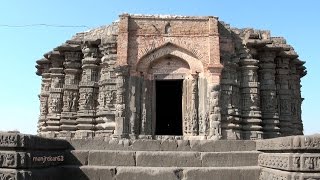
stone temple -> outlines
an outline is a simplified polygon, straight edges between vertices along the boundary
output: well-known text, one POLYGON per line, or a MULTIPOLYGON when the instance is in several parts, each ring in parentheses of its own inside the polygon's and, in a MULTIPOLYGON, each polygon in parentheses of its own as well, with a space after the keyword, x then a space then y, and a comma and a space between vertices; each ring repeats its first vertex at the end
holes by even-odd
POLYGON ((301 105, 300 80, 306 73, 303 61, 299 60, 297 54, 284 38, 271 36, 269 31, 250 29, 235 29, 211 16, 203 17, 177 16, 147 16, 122 14, 118 22, 76 35, 70 40, 45 54, 43 59, 37 61, 38 75, 42 76, 40 100, 41 104, 41 113, 39 121, 39 134, 51 137, 104 137, 108 136, 130 138, 165 138, 169 137, 186 139, 261 139, 292 135, 300 135, 304 132, 301 120, 301 105))
POLYGON ((201 16, 137 15, 121 14, 118 20, 110 25, 77 34, 63 44, 44 54, 44 58, 37 61, 37 74, 42 78, 40 98, 40 114, 38 126, 38 135, 28 135, 15 132, 0 132, 0 180, 128 180, 132 179, 143 180, 312 180, 320 180, 320 135, 304 136, 301 115, 301 78, 306 75, 306 68, 294 50, 283 37, 272 37, 270 31, 248 28, 240 29, 234 28, 212 16, 201 16))

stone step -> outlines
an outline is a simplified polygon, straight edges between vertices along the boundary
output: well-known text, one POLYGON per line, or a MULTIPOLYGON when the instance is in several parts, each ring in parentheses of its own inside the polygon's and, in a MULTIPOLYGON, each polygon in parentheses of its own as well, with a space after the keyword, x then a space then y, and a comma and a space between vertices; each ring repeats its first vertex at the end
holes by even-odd
POLYGON ((258 180, 261 168, 257 166, 243 167, 145 167, 103 166, 62 166, 65 176, 62 180, 110 180, 176 180, 194 180, 198 179, 205 180, 258 180))
POLYGON ((219 152, 242 151, 249 151, 256 150, 256 142, 249 140, 175 140, 162 140, 140 139, 135 140, 131 139, 121 139, 96 138, 92 139, 74 139, 68 140, 70 143, 72 149, 81 150, 111 150, 126 151, 130 150, 137 151, 188 151, 211 152, 219 152))
POLYGON ((179 151, 122 151, 100 150, 93 150, 89 151, 83 150, 74 150, 67 153, 65 163, 69 165, 79 165, 102 166, 129 166, 152 167, 226 167, 249 166, 258 166, 258 155, 261 153, 257 151, 245 151, 223 152, 201 152, 179 151))

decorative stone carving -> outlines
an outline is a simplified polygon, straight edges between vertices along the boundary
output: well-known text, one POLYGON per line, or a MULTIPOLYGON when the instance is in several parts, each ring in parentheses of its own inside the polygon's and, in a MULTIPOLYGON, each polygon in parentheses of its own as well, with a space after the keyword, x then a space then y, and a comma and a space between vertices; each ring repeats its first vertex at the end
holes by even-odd
POLYGON ((242 120, 244 125, 242 127, 243 131, 244 139, 262 139, 262 124, 260 106, 259 85, 257 73, 258 65, 257 67, 258 61, 254 59, 240 59, 242 75, 241 87, 242 91, 241 93, 243 105, 242 108, 242 120))

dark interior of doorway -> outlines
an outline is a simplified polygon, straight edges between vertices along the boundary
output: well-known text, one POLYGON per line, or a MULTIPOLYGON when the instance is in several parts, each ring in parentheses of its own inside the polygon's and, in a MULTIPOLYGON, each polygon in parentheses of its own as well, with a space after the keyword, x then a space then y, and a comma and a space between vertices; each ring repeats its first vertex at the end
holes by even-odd
POLYGON ((182 135, 182 80, 157 80, 156 83, 156 135, 182 135))

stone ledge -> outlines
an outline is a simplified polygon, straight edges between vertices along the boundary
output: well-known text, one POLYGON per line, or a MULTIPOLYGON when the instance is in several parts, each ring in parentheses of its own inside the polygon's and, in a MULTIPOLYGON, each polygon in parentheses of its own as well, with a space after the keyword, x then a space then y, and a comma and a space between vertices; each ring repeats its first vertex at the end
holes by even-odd
POLYGON ((261 152, 256 152, 253 151, 249 152, 218 152, 214 153, 208 152, 201 153, 202 165, 204 167, 226 167, 253 166, 257 166, 258 157, 260 153, 261 152))
POLYGON ((64 151, 62 152, 57 151, 53 152, 47 151, 40 152, 42 151, 26 152, 6 151, 0 151, 0 168, 12 168, 19 169, 24 168, 45 167, 58 165, 63 163, 64 161, 64 151))
POLYGON ((59 168, 55 168, 35 169, 26 169, 22 170, 8 169, 0 168, 0 179, 3 180, 48 180, 53 180, 62 179, 63 169, 59 168))
POLYGON ((320 172, 320 154, 318 153, 268 153, 264 153, 259 155, 258 163, 260 167, 261 166, 270 168, 283 170, 287 171, 308 172, 320 172))
POLYGON ((219 141, 211 140, 162 140, 140 139, 136 140, 128 139, 92 138, 94 139, 74 139, 68 140, 73 148, 77 150, 88 150, 92 149, 99 150, 114 150, 125 151, 129 150, 142 151, 187 151, 210 152, 221 152, 244 151, 256 151, 256 142, 248 140, 217 140, 219 141))
POLYGON ((199 152, 182 152, 184 153, 178 152, 168 152, 170 151, 162 152, 153 152, 139 151, 141 152, 136 152, 136 166, 151 167, 200 167, 202 166, 201 155, 199 152))
POLYGON ((320 173, 306 173, 290 172, 278 170, 266 168, 262 168, 260 175, 259 180, 269 180, 273 179, 292 180, 319 180, 320 178, 320 173))
POLYGON ((14 148, 15 150, 19 149, 34 150, 51 150, 62 149, 66 149, 70 147, 68 142, 64 140, 58 139, 51 139, 37 136, 33 135, 29 135, 17 133, 13 133, 1 132, 0 135, 0 149, 12 149, 14 148))
POLYGON ((306 150, 304 151, 320 150, 320 135, 312 135, 308 136, 292 136, 276 138, 272 139, 260 140, 256 141, 256 146, 257 150, 262 151, 289 151, 306 150))
POLYGON ((63 179, 70 180, 78 180, 82 179, 99 180, 101 179, 106 180, 113 180, 115 179, 120 180, 135 179, 170 180, 193 180, 197 179, 206 180, 230 180, 255 180, 259 179, 261 168, 257 166, 245 167, 139 167, 107 166, 63 166, 64 172, 66 174, 73 174, 63 179))

